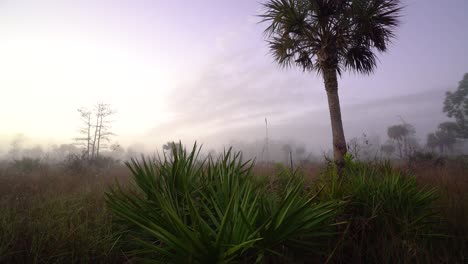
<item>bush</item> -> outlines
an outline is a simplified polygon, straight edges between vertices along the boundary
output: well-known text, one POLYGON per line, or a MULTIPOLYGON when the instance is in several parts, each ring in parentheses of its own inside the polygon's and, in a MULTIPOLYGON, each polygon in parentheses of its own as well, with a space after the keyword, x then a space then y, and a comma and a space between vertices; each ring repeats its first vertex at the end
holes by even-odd
POLYGON ((412 263, 416 262, 427 263, 432 259, 428 249, 433 236, 434 224, 440 221, 435 210, 434 203, 437 197, 435 190, 419 186, 415 177, 403 173, 395 169, 387 162, 374 164, 355 162, 348 156, 346 162, 346 166, 343 177, 338 177, 334 167, 330 167, 323 176, 322 180, 326 183, 322 198, 326 200, 333 199, 343 199, 348 201, 347 205, 343 211, 341 217, 349 221, 349 228, 344 237, 343 247, 341 248, 337 262, 344 263, 412 263))
POLYGON ((27 157, 23 157, 22 159, 18 160, 14 160, 12 165, 14 170, 20 173, 27 174, 25 173, 30 173, 35 170, 39 168, 41 164, 40 159, 35 159, 27 157))
POLYGON ((427 152, 415 152, 415 153, 409 156, 408 161, 411 168, 414 168, 419 166, 436 167, 440 167, 445 165, 446 163, 446 159, 433 153, 427 152))
POLYGON ((334 219, 342 203, 332 200, 320 202, 304 191, 304 181, 299 177, 294 177, 282 188, 272 188, 251 175, 252 162, 242 162, 240 153, 226 152, 215 161, 210 157, 204 160, 198 161, 199 150, 195 145, 190 153, 181 148, 174 148, 170 160, 133 160, 127 164, 133 175, 134 188, 124 190, 118 185, 109 191, 106 198, 108 205, 126 231, 125 241, 132 245, 134 250, 128 253, 143 259, 157 261, 164 263, 223 263, 234 262, 249 263, 275 260, 285 264, 314 254, 318 255, 327 253, 328 242, 335 236, 334 219))
POLYGON ((76 154, 71 154, 67 155, 62 163, 63 168, 69 173, 74 175, 78 175, 89 174, 93 172, 96 174, 101 171, 111 168, 111 167, 117 165, 119 161, 112 158, 113 157, 102 156, 92 159, 88 159, 84 153, 80 155, 76 154))

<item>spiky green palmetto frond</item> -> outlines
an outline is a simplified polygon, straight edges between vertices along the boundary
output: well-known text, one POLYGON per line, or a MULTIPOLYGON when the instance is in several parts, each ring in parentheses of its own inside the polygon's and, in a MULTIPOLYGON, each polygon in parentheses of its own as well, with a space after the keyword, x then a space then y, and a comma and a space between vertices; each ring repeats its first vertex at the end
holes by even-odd
POLYGON ((396 169, 388 162, 373 164, 354 161, 349 154, 346 160, 345 177, 339 177, 334 169, 327 170, 323 179, 327 184, 321 194, 330 197, 348 199, 348 203, 343 214, 349 221, 351 234, 345 238, 343 247, 350 254, 342 260, 346 263, 414 263, 424 262, 425 252, 431 247, 431 243, 438 242, 438 238, 445 236, 437 230, 442 220, 439 213, 436 204, 438 193, 435 189, 419 185, 415 177, 396 169))
POLYGON ((125 190, 118 186, 107 192, 107 203, 129 235, 137 243, 132 253, 148 261, 164 263, 218 263, 239 262, 250 263, 263 260, 273 254, 283 256, 292 253, 309 254, 314 251, 318 251, 329 243, 317 243, 334 237, 334 217, 342 204, 334 200, 320 203, 304 191, 304 181, 293 177, 281 191, 281 195, 275 195, 265 186, 260 185, 251 172, 252 162, 242 162, 240 153, 233 153, 230 149, 216 160, 198 158, 199 148, 195 145, 189 153, 183 148, 174 149, 170 160, 133 160, 127 164, 133 175, 135 185, 132 190, 125 190))
POLYGON ((269 23, 264 33, 274 58, 280 65, 288 67, 294 65, 301 66, 304 70, 321 72, 325 69, 334 69, 338 71, 347 70, 365 73, 371 73, 376 65, 376 52, 386 52, 389 43, 394 36, 394 32, 399 23, 399 18, 402 8, 399 0, 270 0, 263 4, 264 12, 261 16, 263 22, 269 23))

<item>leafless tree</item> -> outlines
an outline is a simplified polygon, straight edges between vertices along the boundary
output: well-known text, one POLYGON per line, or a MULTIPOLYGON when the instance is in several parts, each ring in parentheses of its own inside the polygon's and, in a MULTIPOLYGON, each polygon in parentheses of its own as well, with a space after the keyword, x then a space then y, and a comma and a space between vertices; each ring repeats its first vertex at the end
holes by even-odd
POLYGON ((102 103, 98 103, 92 111, 86 108, 82 108, 78 109, 81 119, 83 123, 83 127, 79 131, 82 136, 74 139, 85 147, 85 156, 89 159, 97 159, 101 150, 108 146, 104 143, 110 141, 110 137, 115 134, 110 131, 111 127, 112 120, 109 118, 116 113, 109 104, 102 103))
POLYGON ((85 155, 87 159, 90 159, 91 155, 91 147, 92 141, 91 143, 92 123, 92 111, 88 110, 89 109, 82 107, 84 108, 77 109, 80 114, 81 119, 83 123, 83 126, 79 131, 82 136, 80 137, 74 138, 77 142, 85 147, 85 155))
POLYGON ((94 138, 92 146, 92 158, 98 158, 101 149, 108 147, 104 142, 110 142, 110 136, 115 135, 110 131, 112 120, 109 119, 112 115, 116 113, 109 104, 98 103, 95 108, 95 120, 96 124, 94 128, 94 138))

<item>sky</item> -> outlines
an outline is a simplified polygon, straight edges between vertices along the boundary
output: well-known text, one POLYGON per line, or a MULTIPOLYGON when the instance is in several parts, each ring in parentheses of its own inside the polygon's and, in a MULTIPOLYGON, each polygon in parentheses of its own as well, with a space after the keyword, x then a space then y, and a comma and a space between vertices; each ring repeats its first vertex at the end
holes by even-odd
MULTIPOLYGON (((0 148, 5 149, 16 134, 21 133, 33 144, 72 143, 80 127, 78 107, 91 107, 98 102, 110 103, 117 113, 113 118, 114 141, 126 145, 137 144, 153 148, 169 140, 198 141, 211 146, 223 146, 234 140, 255 140, 265 137, 265 117, 268 121, 269 136, 273 139, 295 140, 315 149, 328 149, 331 145, 331 131, 325 92, 321 76, 296 69, 282 69, 273 61, 262 35, 265 26, 258 17, 261 12, 260 0, 171 0, 0 0, 0 148)), ((339 87, 345 133, 348 139, 363 134, 377 135, 385 142, 387 126, 404 121, 413 124, 421 140, 442 121, 447 119, 441 111, 445 92, 456 88, 464 73, 468 71, 468 15, 468 0, 406 0, 401 24, 388 52, 379 56, 378 68, 372 76, 344 73, 339 80, 339 87)))

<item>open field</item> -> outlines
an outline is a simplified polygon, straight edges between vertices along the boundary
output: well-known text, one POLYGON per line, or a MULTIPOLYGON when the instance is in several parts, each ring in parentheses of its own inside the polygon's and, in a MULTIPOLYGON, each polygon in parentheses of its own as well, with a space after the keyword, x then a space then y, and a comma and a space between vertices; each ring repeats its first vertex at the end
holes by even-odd
MULTIPOLYGON (((26 173, 4 163, 0 172, 0 263, 129 263, 136 262, 135 258, 126 253, 132 248, 125 241, 121 232, 123 227, 115 222, 115 217, 106 205, 104 194, 116 180, 125 185, 130 181, 131 173, 124 165, 115 165, 110 168, 93 171, 87 171, 77 175, 58 166, 42 165, 26 173)), ((438 198, 433 202, 440 216, 433 231, 441 236, 429 239, 432 244, 420 249, 421 245, 409 246, 415 252, 406 252, 409 263, 425 263, 429 261, 435 263, 462 263, 467 260, 468 244, 468 167, 465 160, 455 159, 446 162, 442 165, 416 164, 410 167, 401 165, 396 170, 409 171, 415 175, 419 185, 436 188, 438 198)), ((326 256, 311 257, 312 262, 346 263, 350 256, 358 262, 367 259, 362 256, 356 256, 356 249, 350 248, 346 237, 354 237, 358 231, 341 226, 337 229, 341 235, 330 240, 339 241, 338 247, 325 245, 326 256)), ((321 186, 321 177, 326 171, 326 164, 303 164, 298 170, 307 177, 310 189, 321 186)), ((284 166, 272 164, 268 166, 258 164, 254 169, 254 174, 274 176, 275 181, 268 181, 281 186, 280 170, 286 170, 284 166)), ((366 249, 375 252, 377 258, 385 256, 384 251, 391 251, 389 248, 366 249)), ((319 199, 325 199, 331 193, 326 186, 319 199)), ((353 216, 344 214, 336 217, 348 222, 353 216)), ((362 243, 366 243, 365 239, 359 238, 362 243)), ((367 229, 367 233, 377 230, 367 229)), ((381 246, 389 246, 383 242, 381 246)))

